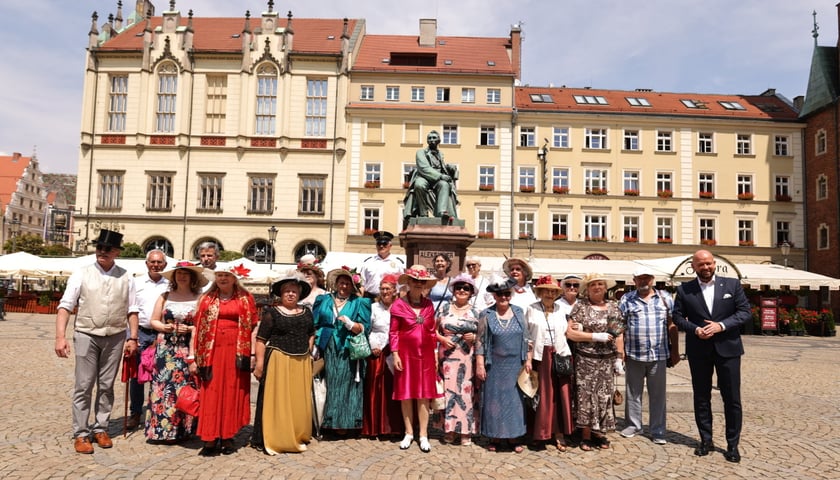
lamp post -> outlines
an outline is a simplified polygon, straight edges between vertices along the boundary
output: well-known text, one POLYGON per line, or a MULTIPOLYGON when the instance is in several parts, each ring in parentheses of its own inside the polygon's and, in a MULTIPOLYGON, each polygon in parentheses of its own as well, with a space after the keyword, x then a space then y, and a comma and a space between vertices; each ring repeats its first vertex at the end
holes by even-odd
POLYGON ((274 269, 273 268, 273 262, 275 258, 275 254, 274 245, 278 234, 278 230, 273 224, 268 230, 269 241, 271 246, 270 259, 270 270, 274 269))
POLYGON ((533 233, 529 233, 526 239, 529 254, 528 259, 530 263, 533 259, 533 255, 532 254, 535 241, 535 237, 534 237, 533 233))
POLYGON ((790 253, 791 247, 791 245, 786 241, 780 245, 781 254, 783 255, 784 263, 784 267, 788 269, 788 257, 790 253))
POLYGON ((10 235, 12 238, 13 243, 12 248, 12 253, 16 252, 16 238, 20 231, 21 223, 19 220, 14 220, 10 222, 10 235))

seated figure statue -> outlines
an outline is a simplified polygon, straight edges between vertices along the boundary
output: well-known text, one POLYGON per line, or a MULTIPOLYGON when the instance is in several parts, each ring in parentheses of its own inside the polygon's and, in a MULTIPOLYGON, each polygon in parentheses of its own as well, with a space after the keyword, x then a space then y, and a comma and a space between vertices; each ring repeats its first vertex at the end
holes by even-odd
POLYGON ((458 203, 455 182, 458 178, 457 166, 445 164, 443 153, 439 151, 440 137, 439 132, 432 130, 427 137, 428 147, 416 151, 416 168, 412 173, 408 189, 404 202, 404 213, 405 219, 404 226, 408 225, 408 219, 412 217, 440 217, 444 224, 450 223, 452 218, 457 218, 456 207, 458 203))

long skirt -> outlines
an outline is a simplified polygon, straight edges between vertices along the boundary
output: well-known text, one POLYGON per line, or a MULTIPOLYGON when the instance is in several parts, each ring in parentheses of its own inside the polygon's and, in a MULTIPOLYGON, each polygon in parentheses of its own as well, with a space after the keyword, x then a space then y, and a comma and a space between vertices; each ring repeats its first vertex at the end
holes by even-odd
POLYGON ((365 369, 365 362, 361 360, 350 361, 347 350, 337 348, 335 340, 331 339, 324 352, 325 362, 326 398, 322 428, 335 429, 361 429, 362 425, 363 399, 365 369))
POLYGON ((539 375, 539 386, 538 390, 540 399, 537 409, 534 413, 531 431, 533 440, 558 440, 561 435, 570 435, 574 428, 572 412, 572 379, 568 376, 560 378, 554 374, 553 360, 554 346, 544 346, 542 361, 535 361, 533 366, 539 375))
POLYGON ((460 347, 456 347, 448 352, 441 348, 439 353, 441 360, 441 375, 443 379, 445 404, 442 425, 444 432, 451 432, 465 435, 477 433, 477 425, 475 412, 474 367, 474 359, 472 351, 465 352, 460 347))
POLYGON ((589 428, 598 432, 606 432, 614 430, 616 425, 612 397, 614 389, 613 358, 594 358, 579 354, 575 355, 576 401, 577 408, 575 416, 576 427, 589 428))
POLYGON ((371 436, 399 434, 404 432, 404 424, 402 418, 400 402, 392 400, 393 384, 393 375, 387 365, 387 360, 390 355, 390 350, 387 346, 378 357, 372 356, 366 359, 367 363, 367 370, 365 378, 364 399, 364 407, 362 435, 371 436))
POLYGON ((214 346, 211 381, 201 382, 200 393, 198 436, 205 442, 221 439, 232 439, 242 427, 250 423, 250 372, 238 370, 236 366, 236 347, 238 328, 237 321, 218 320, 214 346))
POLYGON ((487 376, 482 388, 480 432, 483 436, 494 439, 514 439, 526 434, 524 403, 517 387, 517 377, 522 364, 519 355, 498 356, 494 354, 492 364, 487 367, 487 376))
POLYGON ((312 360, 308 354, 298 355, 290 355, 275 349, 270 356, 265 372, 266 378, 262 402, 262 419, 263 447, 267 453, 272 455, 282 452, 300 452, 306 449, 302 446, 311 440, 312 426, 312 360))
POLYGON ((194 429, 195 418, 175 409, 175 403, 182 387, 190 381, 186 358, 189 352, 189 336, 178 336, 173 343, 172 335, 159 335, 161 340, 146 347, 155 349, 155 370, 151 383, 148 399, 148 407, 146 411, 145 430, 145 435, 148 440, 157 441, 177 441, 190 437, 194 429))

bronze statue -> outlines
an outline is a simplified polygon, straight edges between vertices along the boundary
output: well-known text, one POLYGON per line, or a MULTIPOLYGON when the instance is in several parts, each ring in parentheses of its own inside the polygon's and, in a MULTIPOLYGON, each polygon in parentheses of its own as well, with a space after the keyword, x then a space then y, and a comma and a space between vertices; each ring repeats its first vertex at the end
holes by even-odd
POLYGON ((457 218, 456 207, 458 203, 455 182, 458 178, 458 166, 445 164, 443 153, 439 151, 440 137, 439 132, 432 130, 427 137, 428 147, 416 151, 416 168, 412 173, 408 190, 404 200, 404 225, 408 225, 408 219, 412 217, 426 217, 431 216, 441 218, 444 224, 450 223, 452 218, 457 218))

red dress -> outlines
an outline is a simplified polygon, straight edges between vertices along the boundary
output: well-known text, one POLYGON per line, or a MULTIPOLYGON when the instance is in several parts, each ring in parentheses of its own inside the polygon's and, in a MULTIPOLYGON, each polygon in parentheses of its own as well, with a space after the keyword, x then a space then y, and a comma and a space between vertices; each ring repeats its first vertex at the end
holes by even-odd
POLYGON ((422 299, 419 317, 405 300, 401 298, 395 301, 391 307, 391 322, 389 334, 391 352, 397 352, 402 363, 403 371, 394 371, 394 400, 423 399, 431 399, 441 397, 436 390, 436 370, 437 354, 436 349, 437 341, 433 302, 426 298, 422 299))

